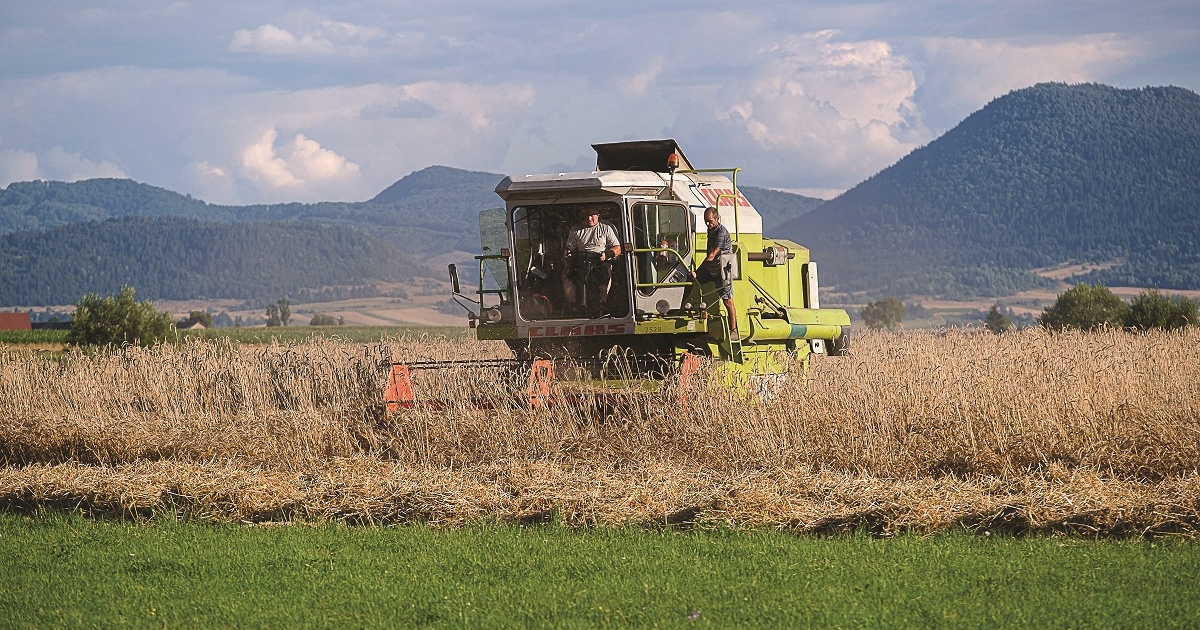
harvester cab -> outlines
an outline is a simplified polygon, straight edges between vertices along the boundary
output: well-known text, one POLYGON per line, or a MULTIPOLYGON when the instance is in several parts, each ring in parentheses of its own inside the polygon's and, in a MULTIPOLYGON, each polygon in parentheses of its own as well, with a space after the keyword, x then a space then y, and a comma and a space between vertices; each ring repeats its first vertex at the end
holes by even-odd
POLYGON ((506 177, 495 187, 505 206, 480 213, 481 253, 478 257, 480 284, 473 297, 462 293, 453 264, 450 270, 457 300, 469 301, 469 322, 480 340, 504 340, 521 360, 545 357, 590 360, 618 349, 641 374, 665 374, 663 366, 677 365, 684 354, 716 357, 749 373, 770 373, 784 351, 804 361, 812 354, 841 354, 845 349, 850 320, 845 310, 820 308, 817 269, 807 249, 796 243, 763 236, 761 216, 737 188, 738 168, 694 169, 674 140, 596 144, 597 166, 592 172, 539 174, 506 177), (715 206, 733 241, 733 254, 722 257, 721 270, 733 290, 737 323, 732 325, 713 284, 699 285, 689 274, 707 255, 707 232, 704 211, 715 206))

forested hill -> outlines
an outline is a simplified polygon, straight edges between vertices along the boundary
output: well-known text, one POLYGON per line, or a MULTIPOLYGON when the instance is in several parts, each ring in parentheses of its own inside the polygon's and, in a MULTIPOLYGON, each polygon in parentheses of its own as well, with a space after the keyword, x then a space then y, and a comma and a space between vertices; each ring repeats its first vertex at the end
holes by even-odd
POLYGON ((478 211, 500 204, 493 187, 502 179, 502 175, 433 166, 406 176, 371 200, 363 202, 290 203, 243 206, 219 206, 153 186, 122 179, 96 179, 71 183, 38 181, 13 183, 0 191, 0 235, 18 231, 45 230, 76 223, 126 216, 189 218, 209 222, 252 222, 293 221, 358 227, 414 253, 439 253, 456 249, 478 250, 478 211))
MULTIPOLYGON (((503 175, 433 165, 402 178, 366 202, 291 203, 247 206, 219 206, 157 187, 122 179, 96 179, 72 183, 39 181, 14 183, 0 190, 0 234, 49 229, 71 224, 125 216, 162 217, 172 216, 210 222, 246 222, 295 221, 357 227, 397 245, 414 255, 434 255, 456 250, 479 251, 478 215, 481 210, 502 206, 502 200, 493 192, 503 175)), ((764 214, 764 224, 771 228, 808 211, 823 201, 773 190, 743 187, 744 192, 764 214)))
POLYGON ((214 221, 227 221, 237 219, 236 209, 208 204, 202 201, 161 188, 124 179, 104 178, 69 183, 56 181, 15 182, 0 190, 0 234, 22 231, 43 230, 73 223, 96 221, 119 216, 142 216, 149 217, 172 216, 214 221))
POLYGON ((779 227, 787 222, 805 214, 824 204, 824 200, 772 189, 768 189, 749 186, 738 186, 740 190, 762 216, 764 233, 770 236, 775 235, 779 227))
POLYGON ((1115 267, 1080 279, 1110 284, 1182 289, 1200 289, 1200 95, 1182 88, 1162 87, 1126 90, 1099 85, 1040 84, 998 98, 941 137, 840 196, 781 228, 783 235, 811 246, 825 285, 872 294, 971 296, 1002 295, 1046 283, 1027 270, 1070 261, 1125 261, 1115 267))
POLYGON ((124 283, 136 287, 139 298, 158 299, 230 298, 266 302, 297 294, 300 288, 361 284, 373 281, 395 281, 432 274, 393 245, 353 228, 292 223, 210 223, 178 218, 123 217, 94 223, 75 223, 44 232, 23 232, 0 236, 0 304, 17 305, 71 304, 87 293, 116 293, 124 283))

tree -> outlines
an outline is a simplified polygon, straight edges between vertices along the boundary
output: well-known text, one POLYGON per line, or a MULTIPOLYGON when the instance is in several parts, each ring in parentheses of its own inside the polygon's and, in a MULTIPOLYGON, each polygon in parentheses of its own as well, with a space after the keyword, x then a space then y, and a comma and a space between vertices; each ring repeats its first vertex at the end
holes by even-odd
POLYGON ((101 297, 95 293, 89 293, 78 301, 67 343, 84 346, 96 346, 127 343, 147 346, 167 338, 174 330, 173 316, 168 312, 158 312, 150 299, 139 303, 135 299, 135 290, 129 286, 123 286, 118 295, 101 297))
POLYGON ((886 329, 892 332, 901 326, 906 312, 906 307, 900 299, 894 296, 890 296, 869 304, 861 311, 861 315, 867 327, 874 329, 886 329))
POLYGON ((329 314, 315 313, 312 317, 309 323, 310 326, 331 326, 338 325, 338 320, 329 314))
POLYGON ((1199 323, 1197 317, 1198 305, 1196 301, 1182 296, 1171 296, 1160 294, 1156 288, 1142 293, 1134 299, 1124 320, 1125 327, 1141 330, 1156 328, 1171 330, 1199 323))
POLYGON ((1062 330, 1066 328, 1076 328, 1082 330, 1092 330, 1104 326, 1122 326, 1129 311, 1130 307, 1106 287, 1099 284, 1080 283, 1060 295, 1054 304, 1044 310, 1038 321, 1043 327, 1053 330, 1062 330))
POLYGON ((280 320, 283 326, 289 326, 291 314, 290 309, 290 300, 287 298, 283 298, 277 301, 279 312, 280 320))
POLYGON ((993 333, 1000 334, 1014 330, 1015 326, 1012 320, 1005 314, 1000 309, 998 304, 994 304, 991 308, 986 317, 984 322, 987 329, 993 333))
POLYGON ((199 323, 206 328, 211 328, 214 324, 214 317, 212 313, 198 310, 192 310, 181 325, 188 326, 195 323, 199 323))
POLYGON ((266 312, 266 316, 267 320, 266 325, 268 327, 278 327, 282 325, 281 321, 279 305, 277 303, 268 305, 266 312))

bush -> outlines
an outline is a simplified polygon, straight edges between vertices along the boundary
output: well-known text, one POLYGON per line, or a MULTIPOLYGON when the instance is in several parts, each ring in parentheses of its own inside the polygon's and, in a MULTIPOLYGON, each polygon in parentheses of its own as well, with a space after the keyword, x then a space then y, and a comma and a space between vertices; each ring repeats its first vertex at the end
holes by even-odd
POLYGON ((1102 326, 1122 327, 1130 310, 1129 306, 1105 286, 1081 283, 1060 295, 1054 304, 1044 310, 1038 321, 1043 327, 1053 330, 1072 328, 1083 330, 1093 330, 1102 326))
POLYGON ((892 332, 901 326, 907 309, 904 304, 899 298, 892 296, 868 304, 861 312, 861 316, 866 326, 873 329, 886 329, 892 332))
POLYGON ((135 289, 124 285, 118 295, 101 297, 94 293, 87 294, 78 302, 67 343, 84 346, 97 346, 126 343, 147 346, 165 339, 175 331, 172 314, 168 312, 158 312, 149 300, 141 302, 135 301, 135 289))
POLYGON ((192 310, 186 318, 178 326, 185 327, 190 326, 195 323, 199 323, 206 328, 210 328, 214 326, 214 317, 211 312, 192 310))
POLYGON ((317 313, 312 316, 312 317, 309 323, 310 326, 334 326, 339 324, 338 320, 332 316, 327 314, 317 313))
POLYGON ((1010 317, 1001 311, 998 304, 994 304, 984 320, 984 324, 989 331, 998 334, 1009 332, 1015 329, 1015 325, 1010 317))
POLYGON ((1171 330, 1199 323, 1197 317, 1198 305, 1196 301, 1182 296, 1173 296, 1162 295, 1155 289, 1140 294, 1131 304, 1124 321, 1125 326, 1132 329, 1145 330, 1156 328, 1171 330))

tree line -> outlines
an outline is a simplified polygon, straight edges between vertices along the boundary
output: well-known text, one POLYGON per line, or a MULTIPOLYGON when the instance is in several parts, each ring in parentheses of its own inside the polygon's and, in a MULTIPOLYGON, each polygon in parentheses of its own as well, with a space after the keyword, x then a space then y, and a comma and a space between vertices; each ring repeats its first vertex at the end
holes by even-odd
MULTIPOLYGON (((1185 296, 1164 294, 1157 289, 1144 290, 1130 302, 1126 302, 1103 285, 1080 283, 1058 296, 1054 304, 1045 308, 1040 316, 1036 318, 1036 324, 1051 330, 1075 329, 1088 331, 1103 327, 1113 327, 1144 331, 1154 329, 1172 330, 1192 325, 1200 325, 1200 303, 1185 296)), ((871 329, 894 331, 902 327, 908 308, 896 295, 868 303, 860 312, 864 325, 871 329)), ((1003 308, 997 303, 982 318, 983 326, 994 333, 1008 332, 1018 328, 1011 308, 1003 308)))

